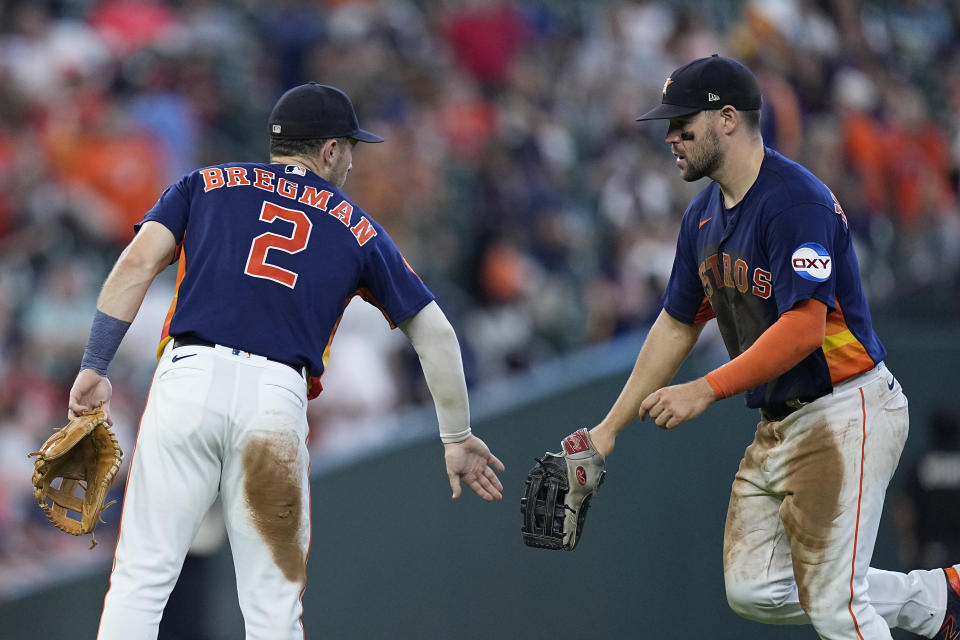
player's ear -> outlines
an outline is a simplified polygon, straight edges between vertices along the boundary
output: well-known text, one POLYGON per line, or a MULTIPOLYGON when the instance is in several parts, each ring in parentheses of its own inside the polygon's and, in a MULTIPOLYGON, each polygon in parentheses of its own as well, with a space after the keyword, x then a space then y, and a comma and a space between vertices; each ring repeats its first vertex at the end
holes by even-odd
POLYGON ((718 115, 721 121, 722 132, 725 134, 730 134, 738 127, 743 125, 743 120, 742 115, 737 109, 730 105, 726 105, 720 110, 718 115))
POLYGON ((338 139, 332 138, 324 141, 321 151, 321 154, 324 164, 333 163, 337 152, 337 148, 339 144, 338 139))

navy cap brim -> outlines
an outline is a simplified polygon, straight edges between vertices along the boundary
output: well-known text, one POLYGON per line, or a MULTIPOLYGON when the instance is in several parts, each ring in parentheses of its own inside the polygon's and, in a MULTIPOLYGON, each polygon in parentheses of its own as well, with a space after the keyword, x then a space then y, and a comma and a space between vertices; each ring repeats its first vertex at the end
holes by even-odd
POLYGON ((636 119, 636 121, 643 121, 674 118, 694 114, 704 109, 698 106, 694 107, 670 104, 663 103, 645 113, 636 119))
POLYGON ((384 138, 370 132, 359 128, 356 133, 352 134, 350 137, 362 142, 373 143, 377 143, 384 142, 384 138))

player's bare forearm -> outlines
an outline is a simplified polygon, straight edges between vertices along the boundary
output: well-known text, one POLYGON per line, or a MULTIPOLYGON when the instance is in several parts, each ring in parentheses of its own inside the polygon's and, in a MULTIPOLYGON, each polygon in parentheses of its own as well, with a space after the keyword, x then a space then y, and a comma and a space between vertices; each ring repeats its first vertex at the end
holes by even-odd
POLYGON ((457 499, 461 494, 461 479, 485 501, 501 500, 503 487, 495 471, 503 472, 505 468, 502 462, 492 453, 484 442, 472 434, 462 442, 445 444, 445 461, 453 499, 457 499))
POLYGON ((157 274, 171 262, 176 246, 173 235, 167 228, 157 222, 147 222, 121 254, 102 287, 91 332, 80 370, 72 386, 68 401, 68 419, 102 405, 108 422, 112 424, 109 407, 112 391, 111 383, 106 377, 106 370, 130 322, 134 319, 149 286, 157 274))
POLYGON ((651 393, 667 384, 672 378, 695 344, 703 328, 703 324, 688 324, 675 319, 665 311, 661 311, 645 340, 632 371, 620 394, 607 416, 590 433, 597 451, 605 457, 612 451, 616 435, 631 421, 640 415, 642 402, 651 393))
POLYGON ((105 281, 98 299, 97 308, 109 316, 128 322, 133 320, 153 279, 172 261, 176 247, 176 242, 171 232, 162 224, 149 220, 122 253, 105 281))

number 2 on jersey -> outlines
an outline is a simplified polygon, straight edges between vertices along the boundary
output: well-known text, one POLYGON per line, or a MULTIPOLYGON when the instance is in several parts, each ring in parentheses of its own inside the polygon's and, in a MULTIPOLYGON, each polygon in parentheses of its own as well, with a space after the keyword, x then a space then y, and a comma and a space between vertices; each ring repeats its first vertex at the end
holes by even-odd
POLYGON ((260 220, 271 223, 279 219, 294 224, 292 235, 288 236, 267 232, 255 237, 252 242, 244 273, 253 277, 268 279, 284 285, 292 289, 295 285, 298 277, 297 273, 266 262, 270 248, 292 254, 298 253, 306 247, 312 230, 312 223, 306 214, 299 210, 285 208, 270 202, 264 201, 261 209, 260 220))

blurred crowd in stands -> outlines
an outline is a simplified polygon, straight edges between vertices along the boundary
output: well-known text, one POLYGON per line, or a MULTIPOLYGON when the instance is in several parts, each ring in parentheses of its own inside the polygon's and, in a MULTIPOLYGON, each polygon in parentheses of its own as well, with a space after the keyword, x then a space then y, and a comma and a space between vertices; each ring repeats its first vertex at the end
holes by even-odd
MULTIPOLYGON (((657 315, 683 208, 703 183, 686 184, 677 177, 660 123, 637 124, 634 117, 657 102, 668 73, 691 59, 717 52, 739 58, 755 70, 764 91, 763 132, 767 144, 810 167, 838 196, 853 230, 872 307, 956 309, 955 292, 960 281, 960 215, 956 198, 960 148, 960 3, 935 1, 766 0, 578 1, 570 0, 9 0, 0 5, 0 474, 0 593, 40 555, 85 551, 86 544, 52 529, 31 499, 29 453, 65 420, 67 392, 80 361, 100 284, 140 218, 168 184, 199 165, 265 159, 268 109, 285 89, 310 79, 339 86, 353 98, 363 125, 388 141, 358 149, 345 191, 388 230, 458 328, 471 386, 648 324, 657 315)), ((311 445, 318 454, 385 436, 396 407, 428 398, 412 353, 373 308, 354 304, 336 337, 322 397, 310 404, 311 445)), ((153 355, 173 289, 171 268, 155 283, 112 368, 113 412, 128 459, 155 362, 153 355)), ((106 511, 97 558, 110 556, 119 508, 106 511)))

